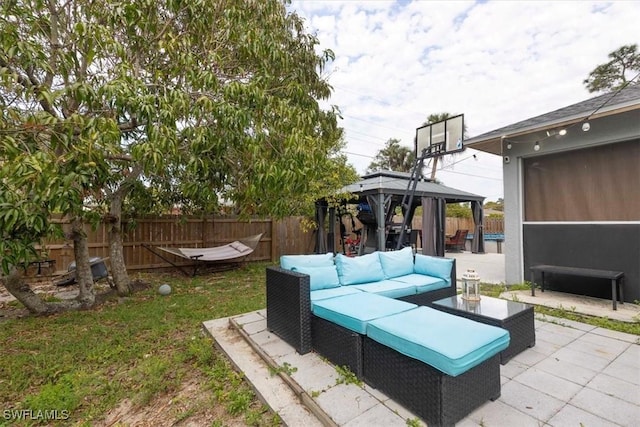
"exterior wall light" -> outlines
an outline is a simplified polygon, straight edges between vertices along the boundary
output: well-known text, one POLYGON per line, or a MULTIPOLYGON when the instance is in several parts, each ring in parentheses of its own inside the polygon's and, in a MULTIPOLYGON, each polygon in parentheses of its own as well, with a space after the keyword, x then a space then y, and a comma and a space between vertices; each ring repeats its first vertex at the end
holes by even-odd
POLYGON ((540 145, 538 141, 537 140, 533 148, 536 152, 540 150, 540 145))

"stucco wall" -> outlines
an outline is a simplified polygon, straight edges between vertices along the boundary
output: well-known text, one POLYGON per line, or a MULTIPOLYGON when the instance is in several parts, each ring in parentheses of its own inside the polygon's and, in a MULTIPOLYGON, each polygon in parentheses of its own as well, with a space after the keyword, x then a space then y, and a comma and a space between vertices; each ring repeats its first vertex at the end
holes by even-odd
MULTIPOLYGON (((635 110, 608 117, 590 120, 590 128, 588 132, 583 132, 580 123, 567 129, 567 134, 563 136, 555 135, 548 137, 544 131, 517 137, 506 137, 502 143, 505 216, 505 233, 506 239, 504 248, 505 256, 506 280, 507 284, 521 283, 529 278, 529 273, 524 271, 523 246, 523 206, 522 159, 525 158, 617 142, 640 139, 640 111, 635 110), (540 151, 534 151, 535 141, 539 141, 540 151), (509 149, 506 144, 511 144, 509 149)), ((640 286, 639 283, 631 286, 640 286)))

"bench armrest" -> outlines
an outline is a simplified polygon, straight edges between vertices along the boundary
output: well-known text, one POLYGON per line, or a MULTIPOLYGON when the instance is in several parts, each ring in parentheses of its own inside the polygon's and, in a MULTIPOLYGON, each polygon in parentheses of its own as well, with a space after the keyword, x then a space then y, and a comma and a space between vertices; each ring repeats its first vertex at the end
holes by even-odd
POLYGON ((295 348, 299 354, 305 354, 312 350, 311 327, 310 279, 308 275, 276 267, 266 267, 267 328, 295 348))

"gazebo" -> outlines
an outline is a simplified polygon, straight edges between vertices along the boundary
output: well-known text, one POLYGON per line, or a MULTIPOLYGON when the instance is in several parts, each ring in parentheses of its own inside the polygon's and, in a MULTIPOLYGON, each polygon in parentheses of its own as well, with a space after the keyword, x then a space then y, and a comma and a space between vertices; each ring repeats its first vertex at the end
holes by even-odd
MULTIPOLYGON (((451 203, 470 202, 475 226, 473 232, 472 253, 484 253, 483 206, 484 197, 445 186, 424 178, 415 183, 411 182, 411 174, 391 171, 379 171, 363 176, 361 180, 343 188, 340 193, 349 193, 353 197, 343 201, 343 205, 352 204, 357 205, 357 218, 363 225, 362 235, 363 243, 360 247, 359 255, 377 250, 394 250, 402 232, 402 241, 409 243, 411 232, 410 226, 417 207, 422 206, 422 221, 421 238, 422 254, 444 256, 445 246, 446 204, 451 203), (406 210, 402 205, 404 196, 414 183, 415 189, 406 210), (401 223, 393 222, 398 206, 406 218, 404 230, 401 223)), ((330 206, 326 199, 316 201, 316 220, 318 224, 318 230, 315 253, 324 253, 335 247, 336 207, 330 206), (325 231, 325 220, 329 216, 327 231, 325 231)))

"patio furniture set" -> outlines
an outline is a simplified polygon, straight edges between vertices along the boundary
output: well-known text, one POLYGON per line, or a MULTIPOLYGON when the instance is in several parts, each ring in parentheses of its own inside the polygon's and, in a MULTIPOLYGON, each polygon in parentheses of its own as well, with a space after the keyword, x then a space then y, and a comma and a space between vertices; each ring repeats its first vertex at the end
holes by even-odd
POLYGON ((414 254, 410 247, 399 251, 379 252, 352 258, 341 254, 297 255, 282 256, 279 267, 267 267, 267 327, 302 354, 313 350, 336 365, 348 367, 356 376, 371 386, 380 390, 432 425, 452 425, 488 400, 496 400, 500 395, 500 366, 516 353, 535 344, 532 307, 516 303, 484 297, 480 309, 460 303, 456 291, 456 272, 454 259, 414 254))

